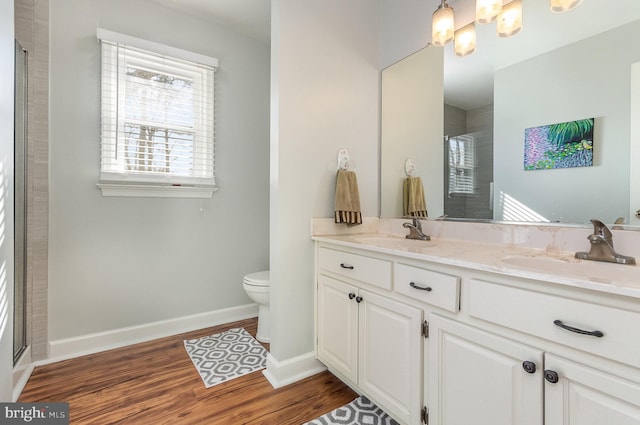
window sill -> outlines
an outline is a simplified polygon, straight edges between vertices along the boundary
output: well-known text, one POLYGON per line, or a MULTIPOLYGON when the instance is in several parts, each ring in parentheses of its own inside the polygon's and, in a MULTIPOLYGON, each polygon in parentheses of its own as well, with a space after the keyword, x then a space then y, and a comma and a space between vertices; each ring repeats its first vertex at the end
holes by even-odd
POLYGON ((103 197, 140 197, 163 198, 196 198, 200 199, 211 198, 216 190, 217 192, 217 187, 176 186, 151 185, 147 184, 125 184, 103 183, 98 183, 97 186, 101 191, 103 197))

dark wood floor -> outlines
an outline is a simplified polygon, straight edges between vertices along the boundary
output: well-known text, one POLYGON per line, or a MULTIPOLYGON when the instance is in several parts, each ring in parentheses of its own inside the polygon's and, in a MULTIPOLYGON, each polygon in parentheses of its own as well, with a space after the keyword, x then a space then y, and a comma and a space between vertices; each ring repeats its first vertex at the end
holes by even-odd
POLYGON ((260 371, 206 389, 183 346, 183 340, 219 333, 234 327, 243 327, 255 337, 257 326, 256 318, 232 323, 64 361, 36 368, 25 387, 19 400, 23 402, 68 402, 70 407, 70 422, 75 425, 86 424, 98 425, 105 424, 217 424, 234 425, 238 424, 297 425, 304 423, 353 400, 358 395, 327 371, 282 388, 274 390, 260 371))

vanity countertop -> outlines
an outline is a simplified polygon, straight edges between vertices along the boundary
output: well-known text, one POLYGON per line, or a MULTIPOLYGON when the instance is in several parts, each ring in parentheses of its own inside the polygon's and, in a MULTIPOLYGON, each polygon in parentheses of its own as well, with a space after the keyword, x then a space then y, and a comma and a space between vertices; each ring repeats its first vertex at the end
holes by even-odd
POLYGON ((492 244, 449 239, 433 239, 429 241, 407 240, 404 236, 377 234, 353 234, 349 235, 332 235, 312 236, 313 240, 385 254, 455 266, 476 270, 518 277, 545 281, 558 284, 640 299, 640 266, 581 260, 574 258, 574 252, 550 251, 503 244, 492 244))

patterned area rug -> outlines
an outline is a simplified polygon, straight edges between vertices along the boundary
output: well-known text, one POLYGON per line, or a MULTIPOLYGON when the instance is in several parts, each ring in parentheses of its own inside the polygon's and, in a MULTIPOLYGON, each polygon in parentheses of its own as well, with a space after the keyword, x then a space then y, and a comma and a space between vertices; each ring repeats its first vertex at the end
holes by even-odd
POLYGON ((363 396, 361 396, 350 403, 309 422, 304 425, 400 425, 393 419, 368 399, 363 396))
POLYGON ((207 388, 266 367, 267 350, 243 328, 234 328, 222 333, 197 339, 188 340, 184 341, 185 348, 207 388))

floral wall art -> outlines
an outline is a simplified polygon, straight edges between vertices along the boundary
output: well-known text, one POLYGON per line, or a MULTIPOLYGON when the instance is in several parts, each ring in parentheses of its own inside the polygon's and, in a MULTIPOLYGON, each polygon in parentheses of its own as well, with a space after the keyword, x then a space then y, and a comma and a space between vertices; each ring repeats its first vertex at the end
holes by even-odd
POLYGON ((530 128, 525 129, 524 154, 524 170, 530 170, 563 168, 593 166, 593 140, 594 118, 590 118, 530 128))

